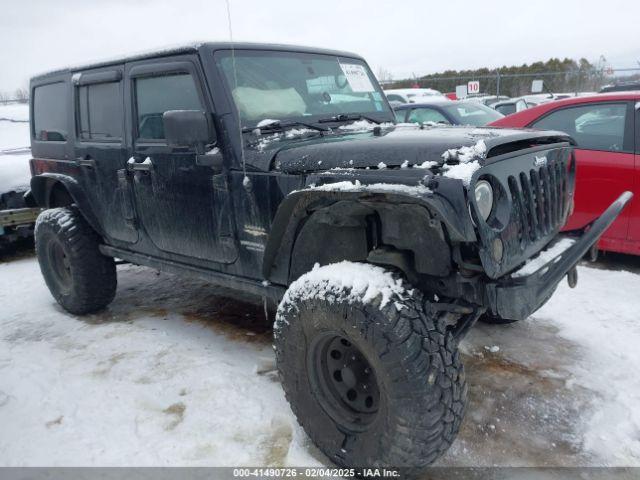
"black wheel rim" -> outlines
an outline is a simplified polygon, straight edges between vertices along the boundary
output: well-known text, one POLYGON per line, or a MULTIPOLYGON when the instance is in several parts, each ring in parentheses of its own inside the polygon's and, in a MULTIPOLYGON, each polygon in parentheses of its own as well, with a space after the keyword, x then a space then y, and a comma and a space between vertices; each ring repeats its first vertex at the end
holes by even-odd
POLYGON ((375 373, 369 362, 359 349, 346 338, 336 333, 320 335, 312 342, 307 363, 312 388, 319 402, 328 415, 342 426, 356 431, 365 428, 374 420, 378 411, 380 400, 380 392, 375 373))
POLYGON ((55 239, 48 243, 48 255, 51 263, 52 277, 57 286, 57 289, 62 293, 67 293, 71 290, 72 284, 72 278, 70 260, 66 253, 64 248, 60 241, 55 239))

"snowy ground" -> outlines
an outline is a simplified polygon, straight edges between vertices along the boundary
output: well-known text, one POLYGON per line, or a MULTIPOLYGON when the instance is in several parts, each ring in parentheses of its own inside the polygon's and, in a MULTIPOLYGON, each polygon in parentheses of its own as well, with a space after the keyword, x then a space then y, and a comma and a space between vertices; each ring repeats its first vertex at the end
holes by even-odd
MULTIPOLYGON (((275 374, 269 323, 260 307, 220 297, 213 286, 132 266, 120 266, 118 296, 106 312, 80 319, 67 314, 56 305, 42 282, 36 260, 28 254, 0 263, 0 449, 0 465, 284 465, 307 466, 327 463, 294 421, 275 374)), ((580 285, 572 291, 563 284, 550 302, 530 320, 509 326, 477 326, 462 345, 471 388, 469 409, 457 442, 438 464, 461 466, 522 465, 553 466, 617 465, 640 466, 640 351, 640 326, 638 322, 640 275, 635 272, 580 267, 580 285)))
MULTIPOLYGON (((130 266, 120 267, 118 295, 108 310, 101 314, 78 319, 63 312, 49 295, 30 251, 0 261, 0 466, 157 465, 319 465, 328 462, 296 424, 275 375, 270 328, 261 307, 227 299, 209 285, 130 266)), ((473 466, 575 466, 598 465, 640 466, 640 297, 640 261, 623 257, 623 262, 581 267, 579 289, 569 290, 564 283, 549 303, 530 320, 509 326, 478 325, 461 345, 471 387, 468 413, 457 441, 438 465, 473 466)), ((0 107, 0 183, 18 184, 28 176, 28 106, 14 104, 0 107)))

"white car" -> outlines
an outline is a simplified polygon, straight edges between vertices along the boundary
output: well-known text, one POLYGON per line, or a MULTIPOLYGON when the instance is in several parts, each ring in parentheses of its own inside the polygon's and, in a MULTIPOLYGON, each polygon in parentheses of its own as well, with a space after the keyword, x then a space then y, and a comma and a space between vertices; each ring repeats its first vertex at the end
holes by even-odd
POLYGON ((29 127, 29 105, 17 103, 0 104, 0 249, 19 239, 31 236, 33 232, 33 225, 40 209, 27 208, 23 195, 28 190, 31 176, 29 161, 31 157, 29 144, 30 140, 29 127))
POLYGON ((404 104, 409 103, 419 103, 430 100, 438 99, 438 100, 447 98, 440 92, 436 90, 427 88, 410 88, 406 89, 393 89, 383 90, 389 102, 396 102, 404 104))
POLYGON ((506 116, 524 110, 534 105, 528 103, 525 99, 521 98, 512 98, 505 101, 497 102, 491 105, 491 107, 500 113, 506 116))

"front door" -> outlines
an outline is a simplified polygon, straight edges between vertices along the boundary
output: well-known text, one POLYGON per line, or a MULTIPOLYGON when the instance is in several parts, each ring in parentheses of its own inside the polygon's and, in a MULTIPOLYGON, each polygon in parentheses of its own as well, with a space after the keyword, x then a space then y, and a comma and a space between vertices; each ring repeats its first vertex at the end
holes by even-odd
POLYGON ((225 174, 216 174, 210 167, 197 164, 195 152, 168 146, 165 139, 162 117, 166 110, 200 110, 211 114, 210 102, 201 80, 202 76, 196 56, 183 56, 157 64, 148 61, 128 64, 126 68, 131 106, 130 117, 134 132, 133 155, 129 162, 134 188, 137 214, 141 227, 154 245, 161 251, 182 256, 187 263, 190 258, 230 264, 237 258, 237 249, 231 239, 231 220, 232 210, 228 202, 225 174))
POLYGON ((634 105, 635 113, 635 161, 634 184, 634 198, 630 207, 630 214, 629 237, 631 253, 640 254, 640 98, 634 105))
MULTIPOLYGON (((564 131, 573 137, 576 142, 576 175, 575 208, 564 229, 569 230, 582 228, 597 218, 623 191, 633 190, 635 163, 634 157, 633 120, 633 105, 628 102, 601 102, 568 107, 556 110, 531 125, 535 128, 564 131)), ((602 238, 621 242, 625 241, 628 234, 631 204, 622 213, 605 233, 602 238)))

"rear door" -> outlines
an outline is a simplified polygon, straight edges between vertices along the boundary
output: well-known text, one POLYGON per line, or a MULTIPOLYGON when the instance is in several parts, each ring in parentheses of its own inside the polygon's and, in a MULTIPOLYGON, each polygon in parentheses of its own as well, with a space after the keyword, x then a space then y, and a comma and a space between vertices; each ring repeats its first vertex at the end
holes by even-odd
POLYGON ((162 117, 166 110, 201 110, 212 116, 212 104, 202 82, 203 75, 196 56, 187 55, 169 59, 135 62, 126 65, 127 88, 130 101, 130 117, 133 128, 133 155, 128 164, 133 178, 137 215, 142 227, 153 244, 161 251, 182 256, 185 262, 195 259, 229 264, 236 259, 237 251, 233 238, 231 218, 233 211, 230 205, 225 173, 215 173, 210 167, 197 164, 195 151, 167 146, 162 117))
MULTIPOLYGON (((595 219, 624 191, 633 189, 635 168, 633 126, 633 102, 599 102, 567 107, 552 111, 530 125, 535 128, 564 131, 573 137, 577 143, 575 152, 577 161, 575 203, 575 210, 568 220, 565 230, 582 228, 595 219)), ((627 207, 602 237, 622 241, 626 240, 628 233, 631 207, 627 207)))
POLYGON ((80 181, 93 210, 100 221, 106 235, 112 240, 134 243, 139 239, 135 222, 130 181, 126 171, 127 156, 124 111, 123 66, 112 66, 107 68, 78 72, 72 76, 75 119, 75 162, 78 167, 80 181))

